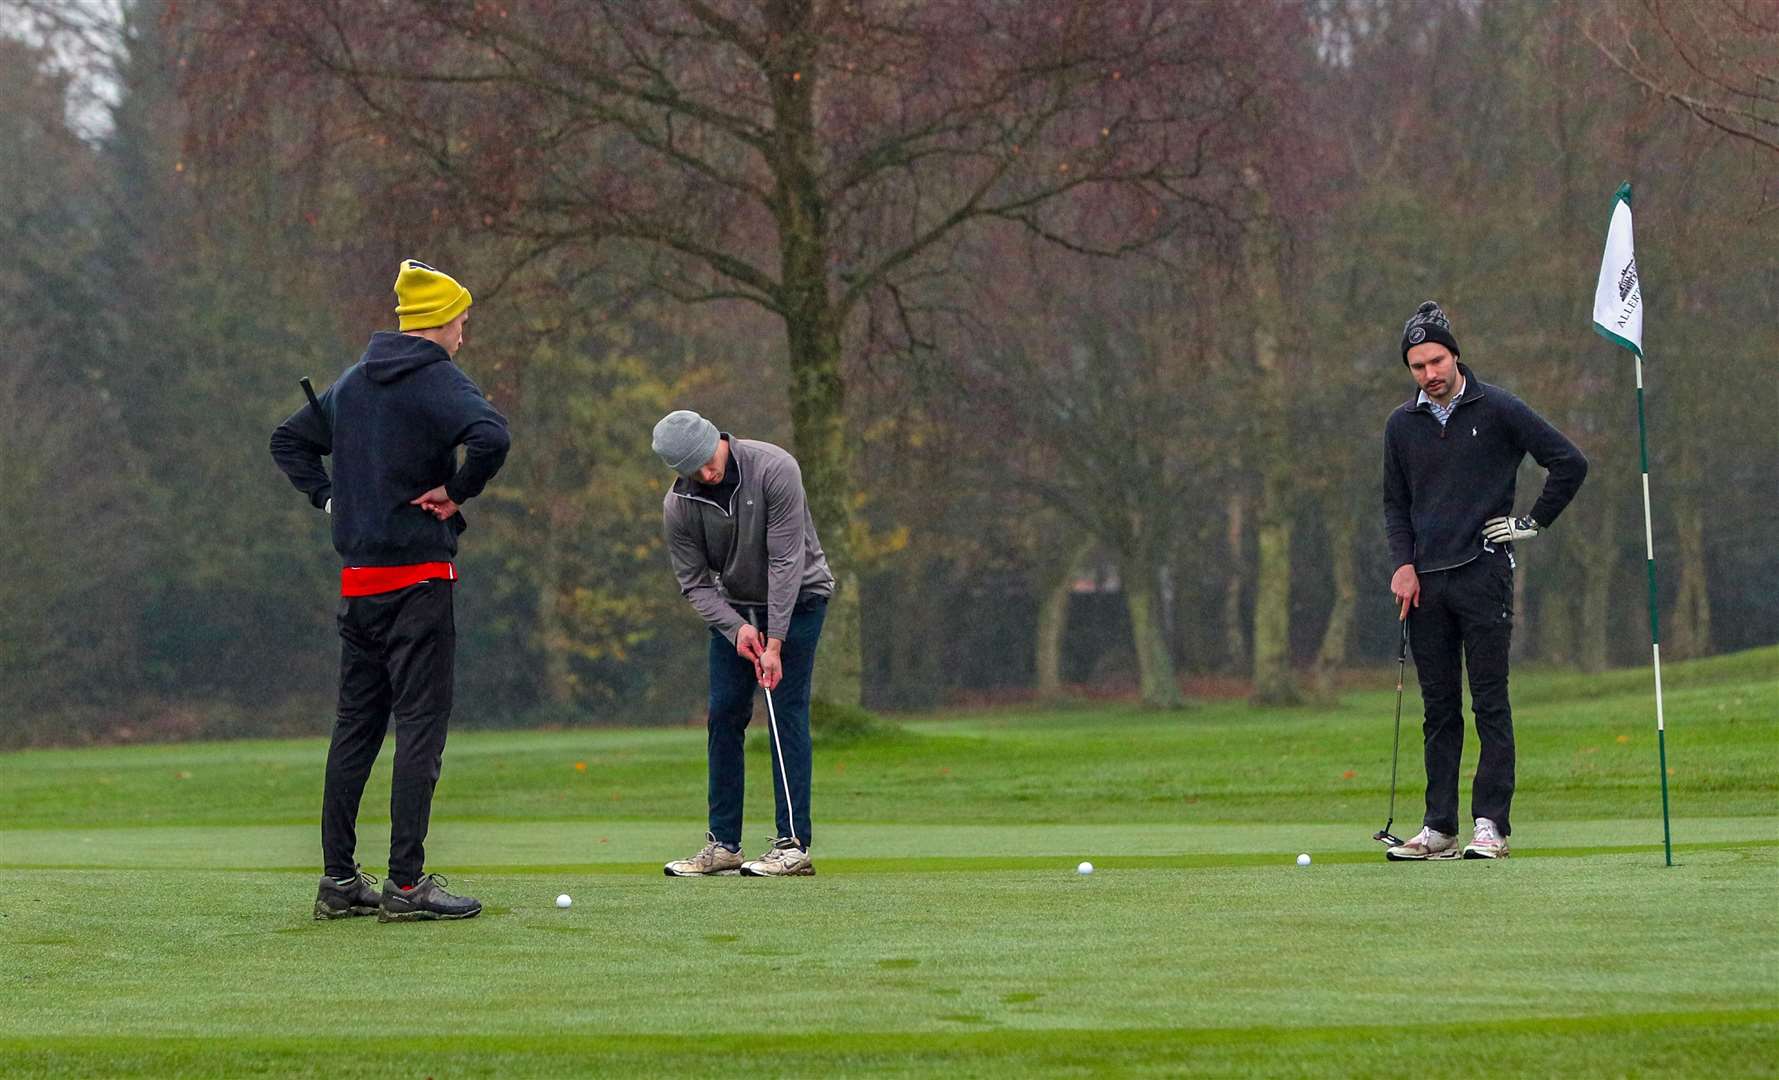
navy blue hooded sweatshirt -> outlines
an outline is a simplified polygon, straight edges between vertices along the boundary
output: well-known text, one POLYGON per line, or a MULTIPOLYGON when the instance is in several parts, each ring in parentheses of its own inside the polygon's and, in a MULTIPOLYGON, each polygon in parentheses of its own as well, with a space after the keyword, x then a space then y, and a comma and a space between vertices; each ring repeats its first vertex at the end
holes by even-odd
POLYGON ((503 464, 510 444, 507 422, 439 344, 417 336, 387 331, 374 333, 362 357, 319 395, 322 417, 307 405, 289 417, 273 433, 269 447, 276 463, 319 510, 332 498, 332 538, 345 566, 394 566, 450 560, 457 551, 457 535, 467 527, 460 513, 443 522, 409 501, 442 484, 451 500, 460 504, 479 494, 503 464), (455 447, 466 447, 463 465, 457 467, 455 447), (332 479, 320 459, 332 455, 332 479))
POLYGON ((1542 527, 1551 526, 1579 489, 1589 468, 1586 458, 1576 446, 1516 396, 1499 387, 1482 383, 1463 363, 1458 365, 1466 384, 1443 428, 1429 407, 1412 399, 1393 411, 1386 423, 1384 463, 1384 520, 1393 569, 1412 562, 1420 574, 1448 569, 1471 562, 1483 551, 1482 526, 1488 519, 1514 515, 1517 469, 1527 454, 1548 471, 1547 480, 1529 515, 1542 527))

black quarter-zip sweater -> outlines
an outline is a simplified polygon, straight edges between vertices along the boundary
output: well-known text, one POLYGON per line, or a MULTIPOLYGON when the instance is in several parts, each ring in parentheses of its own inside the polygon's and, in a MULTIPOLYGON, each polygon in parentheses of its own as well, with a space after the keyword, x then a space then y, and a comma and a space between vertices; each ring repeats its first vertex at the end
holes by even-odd
POLYGON ((1412 563, 1421 574, 1448 569, 1473 561, 1483 551, 1481 528, 1488 519, 1513 515, 1517 469, 1528 453, 1549 475, 1529 515, 1542 527, 1551 526, 1579 489, 1589 468, 1585 456, 1572 442, 1518 398, 1500 387, 1483 383, 1462 363, 1458 364, 1465 385, 1445 426, 1417 396, 1395 409, 1386 423, 1384 462, 1384 520, 1394 568, 1412 563))

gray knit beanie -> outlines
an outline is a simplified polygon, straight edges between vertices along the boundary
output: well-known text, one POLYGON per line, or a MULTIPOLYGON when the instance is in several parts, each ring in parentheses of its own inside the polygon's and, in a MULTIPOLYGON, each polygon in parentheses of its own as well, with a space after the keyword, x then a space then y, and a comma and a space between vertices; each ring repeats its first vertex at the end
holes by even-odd
POLYGON ((720 434, 715 425, 697 413, 689 410, 678 410, 668 414, 653 429, 653 449, 669 467, 682 476, 693 474, 715 454, 720 434))

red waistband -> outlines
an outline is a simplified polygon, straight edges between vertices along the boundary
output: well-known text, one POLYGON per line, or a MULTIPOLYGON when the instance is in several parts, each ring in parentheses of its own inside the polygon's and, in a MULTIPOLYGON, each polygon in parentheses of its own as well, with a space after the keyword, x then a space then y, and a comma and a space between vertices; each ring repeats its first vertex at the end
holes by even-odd
POLYGON ((375 595, 399 590, 429 580, 457 580, 454 564, 447 562, 430 562, 397 566, 343 567, 341 571, 341 596, 348 597, 375 595))

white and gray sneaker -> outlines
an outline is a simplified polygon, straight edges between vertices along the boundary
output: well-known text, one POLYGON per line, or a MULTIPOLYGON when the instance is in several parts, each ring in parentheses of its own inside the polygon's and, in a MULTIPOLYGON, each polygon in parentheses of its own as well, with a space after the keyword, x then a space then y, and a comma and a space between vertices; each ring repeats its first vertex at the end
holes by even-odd
POLYGON ((1463 859, 1495 859, 1508 857, 1510 853, 1507 839, 1500 834, 1496 825, 1490 818, 1475 818, 1475 826, 1472 842, 1463 848, 1463 859))
POLYGON ((797 846, 791 838, 777 838, 759 859, 747 861, 741 865, 741 873, 745 876, 812 876, 815 872, 808 850, 797 846))
POLYGON ((690 858, 672 861, 664 864, 664 875, 669 876, 739 875, 744 861, 738 851, 731 851, 715 839, 713 834, 707 832, 707 844, 697 853, 690 858))
POLYGON ((1387 849, 1386 858, 1392 861, 1417 861, 1454 859, 1459 856, 1456 836, 1445 834, 1424 826, 1416 835, 1401 845, 1387 849))

